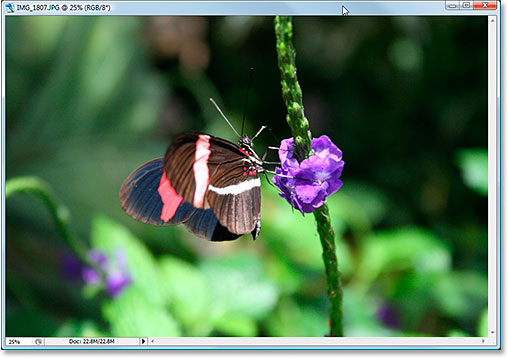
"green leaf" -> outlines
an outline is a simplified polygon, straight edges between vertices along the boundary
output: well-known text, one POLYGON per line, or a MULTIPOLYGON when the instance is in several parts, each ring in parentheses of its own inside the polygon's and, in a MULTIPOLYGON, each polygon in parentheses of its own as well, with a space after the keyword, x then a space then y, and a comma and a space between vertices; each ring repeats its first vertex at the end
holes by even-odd
POLYGON ((210 293, 210 286, 205 276, 195 267, 181 260, 168 256, 166 256, 160 259, 160 265, 162 272, 162 285, 166 292, 166 296, 171 298, 171 310, 174 315, 184 326, 190 335, 195 336, 204 336, 208 335, 212 328, 212 318, 209 313, 212 303, 210 293))
POLYGON ((30 46, 41 62, 47 58, 45 57, 52 55, 62 37, 64 29, 69 20, 64 17, 52 18, 54 17, 41 17, 25 22, 28 29, 27 34, 29 37, 30 46))
POLYGON ((475 322, 483 307, 487 304, 488 290, 487 278, 475 272, 465 272, 455 271, 448 274, 439 275, 432 288, 433 295, 436 303, 442 312, 447 315, 471 323, 475 322))
POLYGON ((451 258, 449 250, 443 241, 438 238, 432 233, 422 228, 416 227, 406 227, 376 233, 369 236, 361 243, 360 252, 360 262, 357 277, 363 284, 369 284, 379 276, 392 271, 407 270, 422 271, 446 271, 450 269, 451 263, 451 258))
POLYGON ((478 323, 477 333, 479 337, 488 337, 488 307, 485 307, 479 318, 478 323))
POLYGON ((488 150, 481 148, 477 148, 475 149, 464 149, 458 152, 456 157, 456 161, 462 172, 462 177, 465 184, 480 195, 487 196, 488 192, 488 150))
MULTIPOLYGON (((262 233, 267 243, 273 250, 280 260, 287 260, 293 265, 299 265, 320 273, 323 271, 322 250, 319 237, 316 230, 316 221, 310 213, 303 217, 299 211, 292 210, 290 205, 272 191, 263 191, 262 233)), ((347 246, 340 237, 340 233, 345 230, 345 226, 344 221, 336 217, 336 206, 330 205, 330 214, 332 217, 332 226, 336 229, 337 257, 340 270, 345 276, 352 272, 353 266, 349 250, 347 246)))
POLYGON ((101 331, 97 326, 95 322, 89 320, 79 321, 73 319, 66 322, 59 327, 54 336, 61 337, 105 337, 112 335, 101 331))
POLYGON ((432 287, 438 279, 438 273, 432 272, 425 272, 421 273, 407 272, 401 279, 394 283, 394 291, 391 296, 391 301, 400 313, 401 322, 404 329, 416 330, 420 327, 422 320, 424 320, 428 313, 434 306, 432 291, 432 287))
POLYGON ((395 332, 383 326, 383 325, 378 319, 376 314, 379 308, 379 303, 372 297, 356 291, 345 286, 344 291, 344 330, 346 336, 360 337, 371 336, 394 336, 395 332))
POLYGON ((267 273, 271 279, 275 282, 281 293, 290 295, 296 292, 303 287, 306 277, 297 270, 289 263, 285 260, 281 260, 279 256, 273 255, 268 257, 266 262, 267 268, 267 273))
MULTIPOLYGON (((472 327, 477 322, 478 316, 487 303, 487 279, 480 274, 472 272, 449 271, 451 272, 408 272, 395 286, 392 299, 404 319, 404 325, 410 329, 417 329, 428 316, 437 312, 441 315, 459 321, 466 327, 472 327)), ((471 331, 467 334, 474 335, 475 331, 471 331)))
POLYGON ((370 229, 372 224, 375 224, 382 220, 386 214, 389 203, 388 199, 380 190, 362 182, 348 181, 347 185, 341 188, 340 192, 331 196, 327 200, 334 221, 342 222, 354 232, 358 237, 364 234, 370 229))
POLYGON ((114 336, 125 337, 139 336, 168 337, 180 336, 180 331, 178 325, 170 314, 163 306, 155 304, 146 299, 146 294, 139 286, 130 288, 114 299, 105 301, 102 308, 103 316, 110 324, 111 328, 111 332, 114 336))
POLYGON ((261 262, 258 257, 246 252, 238 252, 231 256, 222 258, 208 259, 199 264, 202 271, 206 276, 211 287, 212 299, 213 304, 210 309, 216 317, 220 317, 225 314, 237 317, 243 316, 258 319, 263 317, 275 307, 279 293, 277 287, 268 279, 261 262))
POLYGON ((168 304, 165 292, 162 288, 160 283, 162 280, 159 268, 153 256, 142 242, 131 234, 127 229, 104 216, 100 215, 93 220, 91 238, 93 247, 106 253, 109 259, 114 260, 117 251, 123 252, 126 257, 128 271, 132 278, 132 282, 126 290, 131 287, 135 286, 145 293, 146 299, 153 304, 164 305, 168 304))
POLYGON ((322 337, 329 333, 328 319, 326 313, 316 310, 316 308, 306 305, 299 306, 292 298, 287 297, 281 300, 275 312, 271 315, 267 321, 266 328, 270 336, 283 337, 322 337))
POLYGON ((103 284, 101 283, 99 284, 87 284, 83 286, 82 290, 82 294, 85 299, 91 299, 93 298, 101 292, 104 288, 103 284))
POLYGON ((263 197, 262 224, 263 222, 262 235, 266 238, 266 242, 277 254, 282 259, 286 259, 297 265, 302 265, 313 270, 321 272, 323 268, 321 256, 322 251, 319 238, 316 231, 315 219, 310 215, 303 217, 300 212, 295 210, 283 199, 271 192, 264 191, 267 193, 263 197))
POLYGON ((112 334, 118 336, 180 336, 179 327, 167 309, 170 302, 166 287, 161 284, 163 277, 159 267, 152 255, 142 242, 136 238, 124 227, 103 216, 98 216, 93 220, 92 231, 92 243, 94 248, 104 251, 110 259, 114 258, 117 251, 125 252, 127 266, 132 279, 131 283, 126 289, 113 299, 104 301, 102 308, 104 318, 110 323, 112 334))
POLYGON ((448 337, 470 337, 470 335, 468 333, 458 329, 455 329, 448 331, 446 335, 448 337))
POLYGON ((215 320, 215 329, 225 334, 230 336, 247 337, 254 337, 258 335, 256 322, 251 318, 242 315, 238 316, 226 314, 215 320))

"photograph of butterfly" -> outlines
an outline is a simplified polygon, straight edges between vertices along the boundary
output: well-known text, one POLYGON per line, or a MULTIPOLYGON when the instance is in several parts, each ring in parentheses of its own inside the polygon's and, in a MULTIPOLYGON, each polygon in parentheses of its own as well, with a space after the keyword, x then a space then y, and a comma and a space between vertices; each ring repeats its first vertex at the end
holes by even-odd
POLYGON ((274 16, 8 16, 6 20, 5 205, 6 331, 11 336, 44 337, 323 337, 330 334, 330 303, 320 235, 313 210, 326 203, 343 290, 344 336, 363 337, 477 336, 487 311, 487 189, 484 177, 487 160, 486 26, 480 17, 361 17, 305 16, 293 18, 294 71, 301 89, 301 106, 312 134, 311 153, 305 164, 292 157, 293 136, 281 81, 274 16), (250 67, 255 71, 249 88, 250 67))

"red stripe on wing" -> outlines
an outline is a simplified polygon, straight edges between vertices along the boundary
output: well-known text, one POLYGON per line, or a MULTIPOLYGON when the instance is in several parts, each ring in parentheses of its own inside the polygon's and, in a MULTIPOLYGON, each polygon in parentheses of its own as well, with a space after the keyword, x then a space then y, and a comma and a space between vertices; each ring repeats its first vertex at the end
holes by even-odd
POLYGON ((165 170, 162 175, 158 189, 159 194, 163 203, 163 207, 161 215, 161 221, 168 222, 175 214, 179 206, 183 199, 183 197, 177 194, 175 190, 171 185, 170 181, 167 178, 165 170))

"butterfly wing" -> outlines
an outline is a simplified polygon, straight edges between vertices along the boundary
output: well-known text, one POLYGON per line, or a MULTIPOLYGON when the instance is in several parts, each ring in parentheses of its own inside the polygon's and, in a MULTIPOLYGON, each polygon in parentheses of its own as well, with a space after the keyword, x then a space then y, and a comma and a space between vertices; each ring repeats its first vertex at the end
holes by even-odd
POLYGON ((124 182, 120 191, 120 200, 123 210, 130 216, 136 220, 154 225, 174 225, 182 223, 193 233, 208 240, 217 241, 234 240, 240 236, 231 233, 221 225, 211 209, 199 209, 183 201, 171 186, 171 182, 164 176, 164 166, 162 157, 150 161, 137 168, 124 182))
POLYGON ((237 145, 228 141, 215 137, 204 134, 194 133, 185 133, 176 137, 166 152, 164 159, 164 169, 167 174, 167 177, 178 194, 182 196, 184 201, 193 205, 194 207, 207 209, 210 208, 209 204, 206 199, 206 194, 210 180, 218 166, 228 162, 242 163, 246 159, 246 155, 240 151, 237 145))
POLYGON ((228 229, 221 225, 211 209, 196 209, 194 214, 184 224, 188 230, 196 235, 211 241, 228 241, 237 239, 240 235, 229 232, 228 229))
POLYGON ((208 190, 207 197, 210 206, 213 210, 220 223, 230 231, 237 234, 245 234, 255 231, 259 224, 261 205, 261 185, 260 180, 255 170, 250 169, 247 163, 235 161, 223 163, 216 168, 211 178, 208 190))
POLYGON ((123 210, 130 216, 136 220, 154 225, 175 225, 189 219, 195 210, 191 205, 185 205, 175 195, 172 199, 175 212, 171 219, 165 221, 161 218, 165 203, 162 200, 159 190, 163 173, 163 162, 161 157, 150 161, 137 168, 124 182, 120 191, 120 200, 123 210))

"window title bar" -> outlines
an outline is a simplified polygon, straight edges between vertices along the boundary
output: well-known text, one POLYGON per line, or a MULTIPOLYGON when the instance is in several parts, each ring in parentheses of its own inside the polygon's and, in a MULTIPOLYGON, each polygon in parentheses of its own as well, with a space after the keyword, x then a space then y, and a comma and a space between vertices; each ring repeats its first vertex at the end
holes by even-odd
POLYGON ((500 5, 498 1, 456 1, 390 1, 386 2, 372 1, 175 1, 167 2, 153 1, 139 2, 125 1, 111 2, 89 1, 44 1, 32 2, 22 1, 4 2, 2 11, 4 15, 105 15, 117 15, 121 16, 132 15, 148 16, 167 15, 292 15, 339 16, 370 16, 437 15, 476 16, 497 15, 500 10, 500 5))

